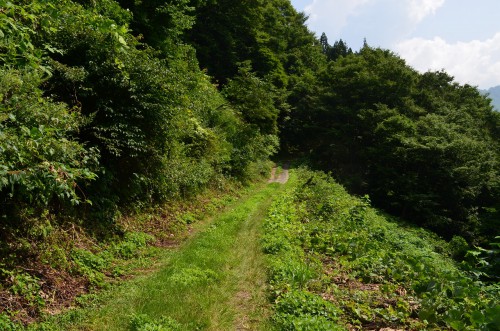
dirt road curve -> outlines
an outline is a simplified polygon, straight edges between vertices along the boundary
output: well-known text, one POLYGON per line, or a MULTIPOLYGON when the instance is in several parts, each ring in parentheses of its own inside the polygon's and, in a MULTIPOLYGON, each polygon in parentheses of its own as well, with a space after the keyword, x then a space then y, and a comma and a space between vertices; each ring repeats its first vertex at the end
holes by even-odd
POLYGON ((284 184, 288 181, 289 177, 289 166, 288 164, 284 164, 282 168, 282 172, 278 174, 276 174, 277 170, 277 166, 272 169, 271 176, 268 182, 271 183, 279 183, 284 184))

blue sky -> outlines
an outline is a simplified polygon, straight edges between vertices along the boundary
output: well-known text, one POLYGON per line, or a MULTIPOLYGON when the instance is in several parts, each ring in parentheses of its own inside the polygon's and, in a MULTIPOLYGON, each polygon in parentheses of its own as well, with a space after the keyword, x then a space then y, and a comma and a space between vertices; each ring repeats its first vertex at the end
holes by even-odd
POLYGON ((299 10, 309 14, 308 27, 318 35, 325 31, 331 44, 341 38, 356 51, 360 48, 365 37, 370 46, 378 46, 392 50, 406 60, 409 65, 421 71, 444 69, 462 84, 466 83, 484 88, 500 85, 500 0, 292 0, 292 4, 299 10))

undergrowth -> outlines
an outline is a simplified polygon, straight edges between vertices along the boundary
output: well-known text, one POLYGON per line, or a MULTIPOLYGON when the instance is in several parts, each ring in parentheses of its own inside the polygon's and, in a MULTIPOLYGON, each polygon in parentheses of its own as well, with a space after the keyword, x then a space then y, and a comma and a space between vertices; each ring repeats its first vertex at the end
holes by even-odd
POLYGON ((457 250, 457 240, 447 243, 428 231, 409 226, 382 214, 371 207, 369 197, 358 198, 348 195, 344 189, 325 174, 301 169, 296 172, 293 188, 274 203, 266 221, 262 245, 269 258, 269 281, 274 308, 273 322, 277 330, 353 330, 386 328, 412 330, 500 330, 500 285, 494 281, 486 281, 480 272, 461 267, 451 257, 457 250))
MULTIPOLYGON (((254 290, 254 283, 246 280, 255 275, 253 251, 259 252, 258 230, 273 198, 280 189, 281 185, 261 183, 253 186, 243 193, 243 197, 232 203, 231 207, 195 225, 194 233, 176 249, 163 250, 155 268, 150 273, 144 272, 138 277, 119 284, 99 293, 93 293, 79 297, 78 302, 81 309, 73 309, 64 314, 48 318, 45 325, 51 330, 195 330, 234 330, 241 316, 256 316, 256 324, 263 319, 256 315, 267 307, 262 287, 262 301, 252 296, 259 290, 254 290), (244 292, 249 294, 242 296, 248 301, 243 308, 240 300, 234 303, 232 299, 244 292)), ((95 258, 89 255, 87 264, 99 266, 106 263, 106 257, 95 254, 95 258)), ((255 269, 261 275, 265 274, 264 267, 255 269)))
POLYGON ((239 182, 228 180, 218 186, 194 197, 173 201, 166 205, 126 212, 107 228, 94 229, 75 220, 65 222, 50 215, 43 215, 36 219, 32 219, 29 233, 16 233, 3 242, 6 246, 4 252, 0 251, 0 330, 20 330, 29 329, 44 330, 43 323, 32 324, 47 315, 51 315, 75 304, 82 307, 92 306, 96 302, 95 293, 110 287, 126 278, 153 268, 161 254, 161 249, 175 246, 189 236, 195 223, 225 207, 246 190, 239 182))

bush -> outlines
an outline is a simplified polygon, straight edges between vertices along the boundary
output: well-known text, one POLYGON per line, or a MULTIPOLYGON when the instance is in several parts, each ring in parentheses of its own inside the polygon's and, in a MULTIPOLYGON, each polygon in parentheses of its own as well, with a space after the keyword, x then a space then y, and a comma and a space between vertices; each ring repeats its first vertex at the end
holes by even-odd
POLYGON ((76 141, 73 136, 77 133, 82 122, 78 109, 70 109, 62 103, 56 103, 42 96, 42 91, 38 88, 42 81, 37 72, 0 69, 0 145, 0 198, 3 204, 9 204, 13 208, 4 208, 3 211, 10 210, 15 212, 28 204, 32 207, 44 208, 50 206, 54 201, 67 202, 78 205, 81 201, 88 202, 79 187, 79 182, 92 180, 96 178, 93 170, 96 164, 96 150, 76 141))
POLYGON ((323 311, 328 310, 323 297, 331 299, 338 306, 337 315, 339 324, 366 327, 371 323, 399 328, 419 329, 430 327, 445 327, 457 330, 496 330, 498 305, 495 300, 500 292, 496 281, 494 269, 498 255, 497 244, 493 243, 491 250, 479 249, 466 253, 470 263, 462 262, 462 269, 450 258, 447 245, 452 252, 462 252, 468 246, 463 238, 456 237, 448 244, 430 232, 409 226, 383 215, 372 208, 367 197, 357 198, 351 196, 340 186, 324 175, 300 169, 297 173, 299 178, 293 191, 289 192, 272 206, 265 224, 265 233, 263 243, 270 260, 270 285, 276 300, 274 319, 280 329, 293 330, 299 329, 326 330, 323 311), (320 260, 323 264, 323 273, 320 272, 320 260), (419 321, 412 318, 419 315, 419 321))
POLYGON ((335 322, 341 311, 331 303, 314 294, 307 292, 293 290, 278 298, 276 304, 273 319, 280 330, 315 331, 338 330, 346 330, 335 322))

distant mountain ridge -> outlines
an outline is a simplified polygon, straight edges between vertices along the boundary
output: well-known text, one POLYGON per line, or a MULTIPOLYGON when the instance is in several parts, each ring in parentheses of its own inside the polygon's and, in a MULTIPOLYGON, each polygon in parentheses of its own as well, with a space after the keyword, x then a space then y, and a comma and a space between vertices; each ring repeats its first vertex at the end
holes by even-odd
POLYGON ((483 90, 481 91, 490 95, 487 96, 492 99, 492 103, 496 110, 499 111, 500 111, 500 84, 499 86, 493 87, 487 90, 483 90))

